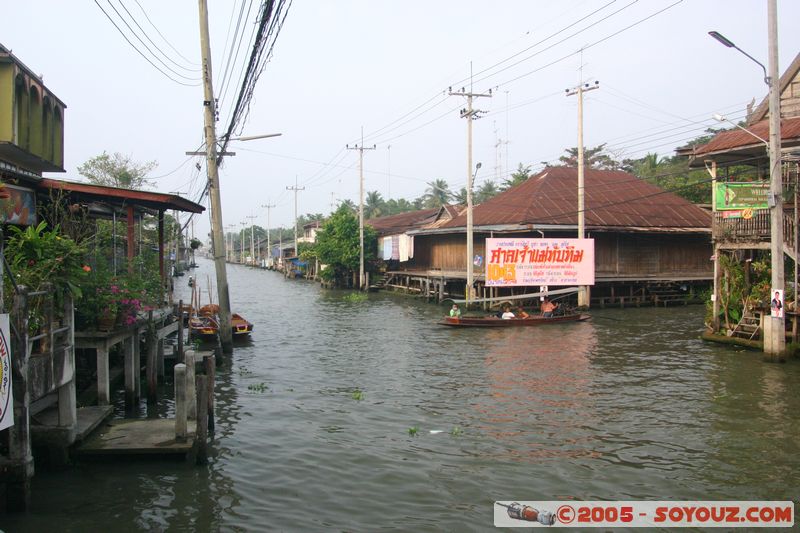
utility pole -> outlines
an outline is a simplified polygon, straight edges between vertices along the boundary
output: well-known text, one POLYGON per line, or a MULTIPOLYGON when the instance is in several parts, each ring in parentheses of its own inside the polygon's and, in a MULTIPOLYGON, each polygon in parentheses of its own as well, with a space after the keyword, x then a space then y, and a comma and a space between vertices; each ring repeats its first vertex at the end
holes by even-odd
POLYGON ((270 209, 276 207, 275 204, 270 204, 268 203, 260 206, 267 209, 267 267, 271 266, 271 260, 272 258, 271 253, 270 230, 270 209))
POLYGON ((244 221, 240 222, 241 227, 240 232, 240 264, 245 264, 245 248, 244 244, 245 234, 247 223, 244 221))
POLYGON ((251 238, 250 249, 252 266, 255 266, 255 252, 254 229, 254 225, 253 220, 257 217, 254 215, 250 215, 245 218, 251 219, 251 238))
POLYGON ((460 110, 460 118, 467 118, 467 184, 466 188, 467 194, 467 228, 466 275, 467 275, 465 296, 466 302, 466 307, 469 308, 470 302, 473 297, 474 288, 473 283, 473 218, 472 183, 473 179, 472 158, 472 124, 473 120, 480 117, 479 113, 484 113, 484 111, 473 109, 472 104, 473 98, 482 97, 492 97, 491 89, 486 93, 478 93, 468 92, 462 87, 461 92, 453 92, 451 86, 448 91, 450 96, 455 95, 467 97, 467 108, 460 110))
MULTIPOLYGON (((585 197, 584 174, 583 118, 583 93, 593 90, 599 89, 599 81, 595 81, 594 86, 590 86, 589 83, 581 83, 575 88, 566 90, 566 96, 578 95, 578 213, 578 239, 584 239, 585 235, 585 208, 584 203, 585 197)), ((580 286, 578 294, 578 307, 589 307, 589 295, 587 286, 580 286)))
MULTIPOLYGON (((780 102, 777 32, 777 0, 768 0, 768 30, 769 130, 770 192, 769 200, 771 225, 771 296, 778 290, 785 290, 784 270, 783 217, 781 147, 780 102)), ((781 311, 780 316, 769 316, 770 330, 766 332, 764 346, 765 356, 768 361, 777 362, 783 358, 785 350, 785 315, 781 311)))
POLYGON ((391 145, 387 145, 387 169, 388 167, 387 173, 388 177, 387 178, 387 200, 391 199, 391 145))
POLYGON ((212 229, 212 243, 217 282, 220 327, 219 336, 223 352, 229 354, 233 352, 230 302, 225 260, 223 233, 223 224, 217 160, 217 143, 215 126, 216 114, 216 102, 213 93, 210 39, 208 25, 208 13, 207 0, 198 0, 201 43, 202 69, 204 92, 204 126, 206 150, 206 161, 208 174, 212 229))
POLYGON ((365 275, 364 260, 364 187, 363 164, 363 154, 364 150, 376 150, 376 145, 370 148, 364 148, 363 143, 363 125, 361 129, 362 137, 362 144, 352 147, 346 146, 347 150, 359 150, 359 166, 360 182, 359 205, 359 232, 360 254, 359 277, 359 289, 364 290, 364 284, 365 275))
POLYGON ((305 187, 298 187, 297 182, 297 175, 294 187, 290 186, 287 186, 286 189, 294 192, 294 256, 297 257, 298 255, 298 239, 297 228, 298 214, 297 193, 300 191, 305 190, 305 187))

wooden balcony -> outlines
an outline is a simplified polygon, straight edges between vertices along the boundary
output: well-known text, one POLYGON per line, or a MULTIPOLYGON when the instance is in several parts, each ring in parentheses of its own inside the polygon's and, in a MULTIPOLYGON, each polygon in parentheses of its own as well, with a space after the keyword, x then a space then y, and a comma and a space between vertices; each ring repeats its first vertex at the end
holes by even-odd
MULTIPOLYGON (((715 242, 722 248, 732 249, 741 248, 768 249, 771 235, 770 211, 766 209, 760 210, 754 210, 752 218, 747 219, 743 218, 726 217, 726 213, 731 212, 719 211, 713 213, 712 235, 715 242)), ((795 259, 795 227, 793 211, 785 211, 783 219, 783 236, 785 252, 795 259)))

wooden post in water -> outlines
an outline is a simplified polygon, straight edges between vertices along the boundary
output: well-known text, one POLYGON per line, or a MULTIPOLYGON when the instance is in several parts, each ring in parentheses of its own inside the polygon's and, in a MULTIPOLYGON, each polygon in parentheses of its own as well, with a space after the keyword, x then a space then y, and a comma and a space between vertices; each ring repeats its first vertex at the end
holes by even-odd
POLYGON ((196 370, 195 367, 195 352, 192 350, 186 350, 184 362, 186 366, 186 388, 187 410, 187 417, 191 420, 196 420, 198 412, 197 409, 195 383, 196 370))
POLYGON ((214 397, 215 389, 215 355, 206 355, 203 359, 204 368, 206 376, 208 376, 208 406, 207 410, 208 414, 208 429, 213 432, 215 428, 214 413, 214 405, 215 401, 214 397))
POLYGON ((158 379, 163 383, 165 376, 165 370, 164 357, 165 353, 164 349, 165 345, 165 341, 162 337, 157 340, 157 349, 156 370, 158 379))
POLYGON ((11 335, 11 343, 13 406, 14 425, 6 430, 8 451, 10 465, 0 471, 0 480, 5 482, 6 507, 7 511, 26 511, 30 505, 31 487, 30 481, 34 471, 30 434, 30 402, 28 366, 29 357, 28 342, 28 307, 27 288, 21 285, 14 301, 11 316, 14 320, 14 326, 21 336, 11 335))
POLYGON ((147 390, 147 398, 148 402, 155 402, 157 399, 157 383, 158 375, 157 371, 158 353, 158 347, 159 341, 157 334, 153 328, 155 327, 152 321, 152 311, 149 312, 148 323, 150 324, 146 336, 146 368, 147 390))
POLYGON ((127 411, 133 411, 136 405, 135 394, 135 384, 136 372, 134 356, 134 335, 130 335, 122 341, 124 357, 124 375, 125 397, 125 407, 127 411))
POLYGON ((196 464, 205 464, 207 461, 208 419, 209 421, 208 410, 209 401, 208 392, 208 376, 204 375, 197 375, 195 384, 197 409, 199 414, 196 423, 195 445, 196 447, 196 464))
POLYGON ((186 381, 186 364, 180 363, 175 365, 174 370, 175 406, 175 427, 176 441, 185 442, 187 437, 187 416, 186 381))
POLYGON ((176 314, 178 321, 177 348, 177 361, 182 362, 184 361, 183 357, 184 353, 184 327, 182 313, 183 304, 183 300, 179 300, 178 307, 178 311, 176 314))

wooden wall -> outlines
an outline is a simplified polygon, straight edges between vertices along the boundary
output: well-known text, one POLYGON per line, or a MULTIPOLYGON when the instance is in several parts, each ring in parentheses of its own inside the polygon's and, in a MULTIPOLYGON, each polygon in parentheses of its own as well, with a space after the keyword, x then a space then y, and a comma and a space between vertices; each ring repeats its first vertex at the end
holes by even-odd
MULTIPOLYGON (((712 276, 713 265, 710 258, 713 252, 709 234, 668 234, 594 233, 596 276, 651 279, 655 277, 712 276)), ((425 270, 464 271, 466 262, 466 240, 464 234, 414 236, 414 258, 407 266, 412 269, 425 270)), ((474 253, 485 257, 485 234, 475 233, 474 253)), ((540 237, 536 234, 518 234, 522 237, 540 237)), ((546 237, 558 237, 555 233, 546 237)))

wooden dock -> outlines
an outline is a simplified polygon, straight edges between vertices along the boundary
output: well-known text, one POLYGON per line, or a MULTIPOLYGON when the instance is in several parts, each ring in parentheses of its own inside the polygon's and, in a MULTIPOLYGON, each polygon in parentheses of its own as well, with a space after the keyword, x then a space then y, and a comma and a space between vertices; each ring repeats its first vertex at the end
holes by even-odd
POLYGON ((122 419, 109 421, 84 442, 77 446, 74 451, 77 456, 114 455, 186 455, 192 452, 195 445, 195 432, 189 432, 184 440, 176 440, 176 419, 122 419))

